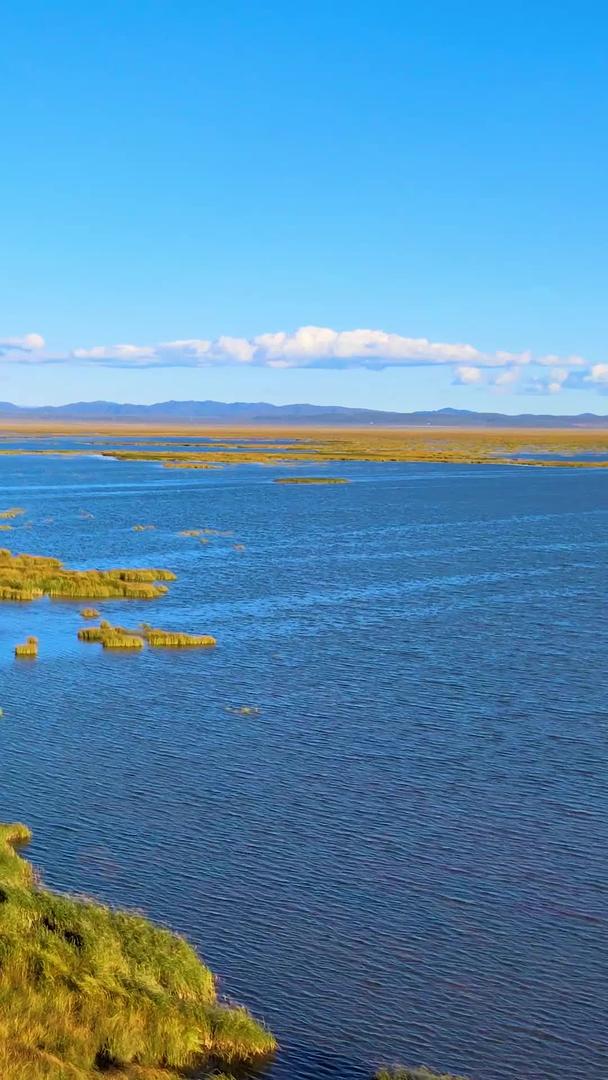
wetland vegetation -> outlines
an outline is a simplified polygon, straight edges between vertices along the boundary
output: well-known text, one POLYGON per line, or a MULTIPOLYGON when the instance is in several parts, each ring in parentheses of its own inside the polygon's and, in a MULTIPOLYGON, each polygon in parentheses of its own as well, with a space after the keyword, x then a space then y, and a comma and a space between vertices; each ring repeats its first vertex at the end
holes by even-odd
POLYGON ((220 1000, 213 975, 185 940, 136 914, 111 909, 93 901, 56 894, 40 886, 37 873, 16 849, 30 840, 30 829, 18 824, 0 826, 0 1074, 3 1080, 89 1080, 110 1074, 119 1080, 168 1080, 198 1064, 211 1070, 257 1060, 271 1054, 277 1044, 269 1031, 242 1007, 220 1000))
POLYGON ((224 430, 220 437, 216 428, 204 430, 208 441, 205 445, 180 444, 171 448, 158 449, 151 444, 135 449, 109 447, 101 451, 103 455, 126 461, 153 461, 170 468, 202 468, 251 463, 264 465, 317 464, 354 461, 389 462, 405 461, 479 464, 498 463, 508 465, 603 467, 608 466, 608 429, 518 429, 390 428, 252 428, 248 432, 258 439, 243 443, 243 429, 224 430), (575 461, 578 456, 591 453, 598 456, 594 461, 575 461), (538 454, 559 455, 559 459, 538 460, 533 456, 538 454), (269 442, 270 431, 283 442, 269 442))
POLYGON ((13 507, 2 511, 0 511, 0 519, 13 519, 21 516, 25 514, 25 509, 17 507, 13 507))
POLYGON ((15 657, 36 657, 38 654, 38 639, 33 635, 29 635, 24 644, 18 644, 15 648, 15 657))
POLYGON ((38 449, 34 446, 0 448, 0 454, 100 455, 124 461, 150 461, 172 469, 210 469, 234 464, 289 465, 356 461, 393 462, 399 461, 480 464, 497 463, 514 466, 603 468, 608 466, 608 428, 535 428, 373 427, 276 426, 188 425, 94 424, 37 425, 30 423, 11 426, 10 430, 24 438, 91 436, 91 447, 83 449, 38 449), (131 436, 131 445, 112 445, 112 435, 122 440, 131 436), (595 460, 576 460, 587 454, 595 454, 595 460), (554 455, 550 459, 538 460, 539 455, 554 455), (178 441, 171 443, 163 441, 170 437, 178 441))
POLYGON ((51 557, 22 554, 13 555, 9 549, 0 549, 0 600, 11 601, 31 601, 45 596, 55 599, 103 599, 107 598, 144 599, 154 599, 162 596, 168 591, 164 582, 175 580, 175 575, 167 569, 144 569, 132 568, 101 570, 73 570, 66 568, 60 560, 51 557))
POLYGON ((84 642, 100 643, 105 648, 141 649, 146 642, 150 648, 212 648, 216 646, 216 638, 211 635, 192 634, 163 630, 143 623, 139 629, 130 629, 113 625, 104 620, 97 626, 84 627, 78 631, 78 639, 84 642))

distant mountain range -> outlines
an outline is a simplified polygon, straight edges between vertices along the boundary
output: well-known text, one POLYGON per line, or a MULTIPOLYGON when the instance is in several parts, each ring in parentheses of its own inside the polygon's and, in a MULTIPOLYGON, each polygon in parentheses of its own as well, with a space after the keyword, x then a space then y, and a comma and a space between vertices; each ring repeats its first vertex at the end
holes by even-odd
POLYGON ((608 416, 586 413, 568 416, 558 416, 547 414, 521 414, 513 416, 497 413, 445 408, 433 411, 401 412, 305 404, 277 405, 261 402, 255 403, 203 401, 169 401, 149 405, 127 404, 104 401, 74 403, 58 406, 23 407, 0 401, 0 420, 63 420, 86 421, 193 422, 296 423, 301 424, 482 427, 551 427, 568 428, 585 427, 608 428, 608 416))

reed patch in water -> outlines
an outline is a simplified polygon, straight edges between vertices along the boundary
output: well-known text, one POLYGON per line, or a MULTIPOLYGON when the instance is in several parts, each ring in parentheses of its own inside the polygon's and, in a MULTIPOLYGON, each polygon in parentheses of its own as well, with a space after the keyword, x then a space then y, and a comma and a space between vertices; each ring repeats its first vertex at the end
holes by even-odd
POLYGON ((164 630, 144 623, 137 629, 130 629, 119 626, 115 626, 104 620, 99 625, 81 628, 77 635, 80 641, 102 644, 103 648, 126 648, 141 649, 145 642, 152 648, 213 648, 218 643, 212 635, 198 635, 164 630))
POLYGON ((16 645, 15 648, 15 657, 36 657, 38 654, 38 638, 32 635, 27 638, 25 643, 16 645))
POLYGON ((101 570, 69 570, 56 558, 23 554, 13 555, 9 549, 0 549, 0 600, 31 601, 44 595, 58 599, 84 599, 89 600, 114 598, 137 599, 153 599, 166 594, 167 586, 160 583, 174 580, 176 575, 165 569, 132 568, 101 570))
POLYGON ((0 512, 0 519, 13 519, 23 515, 26 513, 25 509, 18 507, 14 507, 1 511, 0 512))
POLYGON ((146 627, 142 631, 149 646, 152 647, 161 647, 176 648, 186 647, 211 648, 215 647, 217 643, 216 638, 210 635, 199 635, 167 631, 158 628, 146 627))

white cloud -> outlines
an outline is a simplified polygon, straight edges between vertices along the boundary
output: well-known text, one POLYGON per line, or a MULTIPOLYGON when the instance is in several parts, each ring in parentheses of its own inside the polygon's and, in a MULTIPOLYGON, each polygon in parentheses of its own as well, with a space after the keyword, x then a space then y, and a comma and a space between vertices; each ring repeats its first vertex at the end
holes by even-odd
POLYGON ((76 360, 110 361, 114 360, 129 363, 135 363, 154 360, 157 349, 153 347, 139 346, 132 344, 120 344, 112 346, 96 346, 88 349, 78 348, 73 351, 71 355, 76 360))
POLYGON ((464 365, 455 367, 453 383, 461 385, 470 385, 479 384, 483 378, 483 374, 480 368, 464 365))
POLYGON ((588 373, 584 377, 584 382, 602 386, 608 386, 608 364, 604 363, 598 363, 593 365, 592 365, 588 373))
POLYGON ((517 367, 508 367, 498 373, 494 374, 491 380, 491 385, 500 388, 507 388, 518 382, 521 376, 521 368, 517 367))
MULTIPOLYGON (((393 366, 452 365, 464 368, 521 368, 536 362, 530 352, 483 351, 468 343, 438 342, 422 337, 409 337, 375 329, 335 330, 327 327, 303 326, 292 332, 281 331, 256 335, 250 339, 223 335, 214 340, 204 339, 183 339, 146 346, 124 344, 74 349, 71 355, 76 360, 95 360, 103 362, 187 366, 196 365, 247 364, 277 368, 320 367, 354 367, 383 368, 393 366)), ((470 375, 469 381, 481 381, 470 375)), ((581 358, 572 358, 578 364, 581 358)))
POLYGON ((469 343, 434 341, 425 337, 410 337, 377 329, 336 330, 332 328, 307 325, 290 332, 282 331, 258 334, 250 338, 222 335, 216 338, 186 338, 149 344, 125 343, 76 347, 66 354, 49 352, 41 334, 33 333, 0 339, 0 361, 16 363, 74 363, 136 368, 171 367, 257 366, 279 370, 292 368, 377 369, 405 366, 450 367, 456 384, 472 387, 488 386, 498 391, 513 389, 520 383, 523 392, 550 394, 565 388, 595 387, 599 392, 608 392, 608 363, 591 363, 575 353, 562 357, 552 354, 536 356, 529 351, 484 351, 469 343), (530 376, 523 380, 524 371, 530 376))
POLYGON ((29 359, 36 359, 33 355, 43 349, 45 344, 44 338, 40 334, 34 333, 29 333, 19 337, 11 337, 0 339, 0 356, 4 361, 12 359, 16 359, 23 362, 29 359))

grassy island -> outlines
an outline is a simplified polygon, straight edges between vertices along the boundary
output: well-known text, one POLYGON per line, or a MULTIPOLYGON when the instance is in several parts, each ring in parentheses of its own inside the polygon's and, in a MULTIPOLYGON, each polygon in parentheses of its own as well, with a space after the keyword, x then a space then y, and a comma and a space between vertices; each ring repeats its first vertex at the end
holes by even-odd
POLYGON ((0 1075, 3 1080, 102 1080, 103 1075, 118 1080, 168 1080, 193 1067, 230 1070, 231 1064, 263 1058, 275 1049, 275 1038, 243 1008, 219 1000, 213 975, 184 940, 139 915, 113 910, 97 903, 56 894, 41 887, 30 864, 15 849, 30 840, 30 832, 24 825, 0 825, 0 1075))
POLYGON ((45 596, 64 599, 103 599, 108 598, 153 599, 166 594, 167 586, 158 583, 174 580, 175 576, 171 571, 159 569, 119 569, 78 571, 66 568, 59 559, 48 557, 23 554, 14 555, 7 549, 0 549, 0 600, 29 601, 45 596))
POLYGON ((84 627, 78 631, 78 639, 85 642, 101 643, 104 648, 142 649, 145 641, 151 648, 160 647, 178 648, 183 647, 214 648, 217 643, 215 637, 208 635, 190 634, 179 632, 168 631, 145 624, 134 630, 112 625, 103 619, 98 626, 84 627))
POLYGON ((329 485, 338 484, 345 484, 350 482, 346 478, 332 477, 283 477, 274 479, 274 483, 283 484, 325 484, 329 485))

